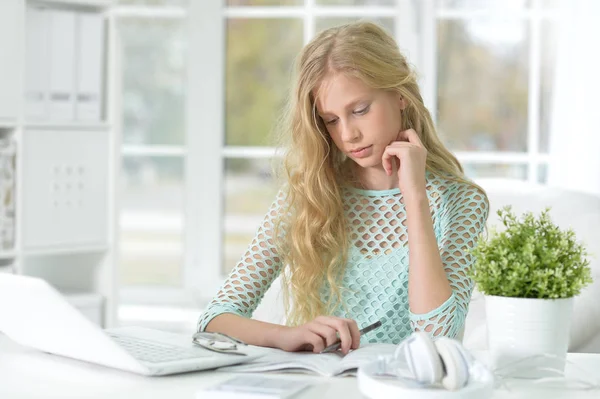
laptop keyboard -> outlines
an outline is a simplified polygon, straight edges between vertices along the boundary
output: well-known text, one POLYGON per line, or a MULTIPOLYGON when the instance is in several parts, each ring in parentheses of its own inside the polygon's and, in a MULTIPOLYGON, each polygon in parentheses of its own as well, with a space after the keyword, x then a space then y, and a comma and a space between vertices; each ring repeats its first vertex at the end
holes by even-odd
POLYGON ((208 355, 200 350, 187 349, 164 343, 111 333, 108 333, 109 336, 135 358, 145 362, 158 363, 206 357, 208 355))

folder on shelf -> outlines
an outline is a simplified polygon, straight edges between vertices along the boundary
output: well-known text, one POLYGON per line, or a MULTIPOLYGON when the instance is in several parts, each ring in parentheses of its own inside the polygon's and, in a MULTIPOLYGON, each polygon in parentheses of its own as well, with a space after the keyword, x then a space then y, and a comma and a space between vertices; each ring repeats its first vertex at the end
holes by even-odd
POLYGON ((76 120, 81 121, 96 122, 101 120, 102 102, 102 71, 104 47, 104 22, 102 14, 96 13, 80 12, 77 16, 77 53, 77 92, 75 102, 76 116, 76 120))
POLYGON ((49 45, 48 26, 48 17, 45 10, 28 4, 26 14, 25 83, 25 116, 27 120, 41 120, 47 118, 48 74, 49 45))
POLYGON ((16 98, 21 95, 20 81, 21 67, 20 69, 21 43, 15 35, 21 28, 20 17, 22 13, 20 1, 0 1, 0 124, 3 126, 12 126, 18 119, 20 105, 16 98))
POLYGON ((0 251, 14 250, 15 242, 15 238, 16 208, 15 210, 16 180, 15 176, 16 170, 16 142, 11 138, 0 138, 0 251))
POLYGON ((54 9, 52 10, 48 9, 45 13, 49 16, 47 22, 49 22, 49 30, 48 34, 50 42, 49 46, 50 50, 49 93, 48 111, 49 119, 53 121, 74 121, 75 77, 76 13, 73 11, 54 9))

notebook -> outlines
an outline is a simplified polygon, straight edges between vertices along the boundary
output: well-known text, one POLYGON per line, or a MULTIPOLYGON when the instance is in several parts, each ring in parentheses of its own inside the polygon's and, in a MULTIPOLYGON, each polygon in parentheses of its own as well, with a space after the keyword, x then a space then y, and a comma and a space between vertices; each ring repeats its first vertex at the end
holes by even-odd
POLYGON ((283 371, 316 374, 327 377, 338 376, 356 375, 356 371, 361 364, 372 361, 379 356, 386 356, 393 355, 397 345, 376 343, 378 344, 365 344, 344 356, 341 352, 318 354, 310 352, 287 352, 282 350, 270 348, 264 348, 265 353, 262 357, 247 363, 219 368, 218 371, 237 372, 254 372, 283 371))

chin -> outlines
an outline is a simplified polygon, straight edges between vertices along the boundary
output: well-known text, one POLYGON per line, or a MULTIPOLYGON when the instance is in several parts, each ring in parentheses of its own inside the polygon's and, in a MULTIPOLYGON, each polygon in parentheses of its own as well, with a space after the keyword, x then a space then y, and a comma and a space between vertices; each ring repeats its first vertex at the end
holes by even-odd
POLYGON ((372 156, 371 157, 356 159, 352 158, 353 161, 359 166, 363 168, 368 168, 381 167, 381 159, 377 159, 376 157, 372 156))

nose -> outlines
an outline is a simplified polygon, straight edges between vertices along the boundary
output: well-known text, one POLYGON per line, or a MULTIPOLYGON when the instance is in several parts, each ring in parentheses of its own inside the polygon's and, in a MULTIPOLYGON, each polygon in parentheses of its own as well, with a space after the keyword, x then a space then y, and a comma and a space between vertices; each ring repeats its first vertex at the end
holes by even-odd
POLYGON ((341 131, 341 137, 343 141, 348 142, 353 142, 357 141, 360 137, 360 131, 357 126, 351 123, 347 122, 343 123, 342 122, 341 131))

